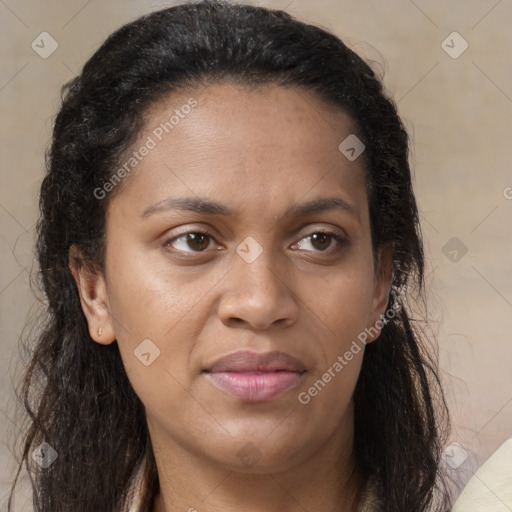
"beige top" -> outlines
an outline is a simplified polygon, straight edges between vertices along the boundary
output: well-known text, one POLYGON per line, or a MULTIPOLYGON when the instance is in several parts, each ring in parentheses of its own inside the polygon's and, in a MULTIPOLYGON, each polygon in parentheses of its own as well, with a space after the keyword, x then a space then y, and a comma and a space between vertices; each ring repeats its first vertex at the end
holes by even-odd
POLYGON ((496 452, 477 470, 475 474, 470 480, 455 503, 452 512, 510 512, 512 509, 512 437, 502 444, 496 452))

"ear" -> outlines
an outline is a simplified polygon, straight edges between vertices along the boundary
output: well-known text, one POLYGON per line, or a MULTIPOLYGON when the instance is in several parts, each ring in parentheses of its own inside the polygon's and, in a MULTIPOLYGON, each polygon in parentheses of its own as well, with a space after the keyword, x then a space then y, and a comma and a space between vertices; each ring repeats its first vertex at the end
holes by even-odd
POLYGON ((77 286, 80 297, 81 306, 88 323, 89 331, 91 338, 98 343, 106 345, 111 344, 116 338, 111 318, 106 285, 103 275, 100 271, 91 269, 90 265, 85 264, 83 256, 76 246, 71 246, 69 253, 69 266, 77 286))
POLYGON ((376 266, 374 276, 374 293, 372 298, 371 309, 369 318, 371 329, 368 329, 371 334, 367 340, 368 343, 376 340, 380 335, 380 329, 376 326, 380 325, 379 321, 386 312, 387 307, 392 284, 393 274, 393 244, 389 243, 382 246, 379 250, 377 257, 376 266))

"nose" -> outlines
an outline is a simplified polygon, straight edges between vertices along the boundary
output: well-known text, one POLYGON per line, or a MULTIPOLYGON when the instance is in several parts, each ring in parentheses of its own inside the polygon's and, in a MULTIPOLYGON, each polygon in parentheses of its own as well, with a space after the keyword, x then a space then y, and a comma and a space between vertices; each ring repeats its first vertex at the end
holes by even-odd
POLYGON ((225 287, 218 309, 218 316, 226 326, 235 327, 243 327, 258 330, 267 329, 273 325, 289 326, 296 322, 299 314, 298 304, 286 278, 286 274, 269 252, 264 251, 255 261, 248 263, 236 254, 233 255, 234 260, 232 269, 223 280, 225 287))

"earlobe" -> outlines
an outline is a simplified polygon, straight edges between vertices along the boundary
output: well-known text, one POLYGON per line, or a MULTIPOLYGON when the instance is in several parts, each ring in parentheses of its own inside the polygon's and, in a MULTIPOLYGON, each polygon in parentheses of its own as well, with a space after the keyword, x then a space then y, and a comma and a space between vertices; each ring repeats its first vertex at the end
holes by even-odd
POLYGON ((93 270, 85 263, 81 253, 76 246, 71 246, 69 253, 69 266, 77 287, 80 298, 81 305, 88 324, 90 336, 95 342, 106 345, 112 343, 116 338, 111 318, 109 307, 106 285, 104 278, 101 272, 97 270, 93 270))

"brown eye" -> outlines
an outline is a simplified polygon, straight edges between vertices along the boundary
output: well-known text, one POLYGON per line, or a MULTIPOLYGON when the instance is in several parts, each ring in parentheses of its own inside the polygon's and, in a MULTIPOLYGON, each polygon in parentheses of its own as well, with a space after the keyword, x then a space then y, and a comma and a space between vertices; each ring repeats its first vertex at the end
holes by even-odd
POLYGON ((311 244, 317 249, 322 251, 328 249, 332 241, 332 236, 326 233, 314 233, 316 234, 311 235, 311 244))
POLYGON ((178 236, 166 242, 165 246, 170 246, 178 251, 189 252, 203 252, 208 248, 211 240, 211 236, 205 233, 199 232, 190 232, 178 236))
POLYGON ((296 245, 301 249, 316 252, 331 252, 341 247, 344 242, 344 238, 334 233, 324 232, 316 232, 302 238, 296 245))
POLYGON ((204 250, 208 247, 209 243, 209 237, 202 233, 189 233, 187 236, 187 244, 191 249, 200 251, 204 250))

